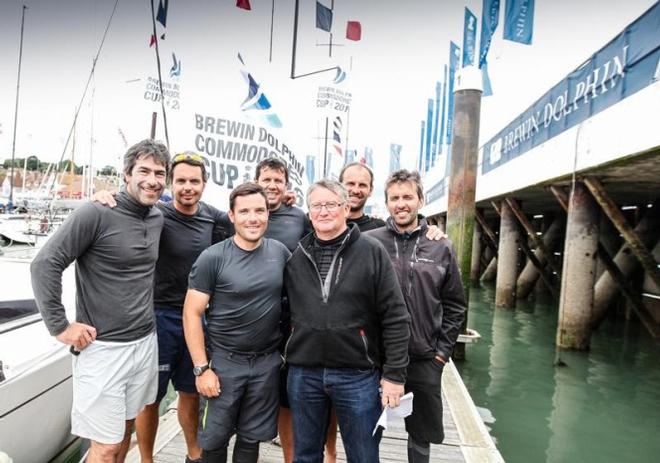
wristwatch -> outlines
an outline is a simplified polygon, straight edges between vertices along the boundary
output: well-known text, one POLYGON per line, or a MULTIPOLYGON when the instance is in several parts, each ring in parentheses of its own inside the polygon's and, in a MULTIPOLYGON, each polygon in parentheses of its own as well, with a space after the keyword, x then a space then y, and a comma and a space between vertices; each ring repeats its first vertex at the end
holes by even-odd
POLYGON ((199 366, 194 366, 193 369, 193 375, 197 377, 202 375, 205 371, 209 369, 209 365, 207 364, 199 366))

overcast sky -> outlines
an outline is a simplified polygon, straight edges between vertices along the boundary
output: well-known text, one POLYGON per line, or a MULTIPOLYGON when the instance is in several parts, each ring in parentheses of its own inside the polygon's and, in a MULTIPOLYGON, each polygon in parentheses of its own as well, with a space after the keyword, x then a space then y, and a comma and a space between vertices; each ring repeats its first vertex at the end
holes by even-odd
MULTIPOLYGON (((448 59, 449 39, 461 45, 465 5, 481 19, 481 1, 427 0, 335 0, 333 58, 328 57, 327 41, 328 34, 314 28, 314 1, 301 0, 299 48, 297 58, 298 74, 337 65, 352 69, 342 88, 353 93, 349 123, 349 148, 374 147, 377 174, 381 181, 388 167, 389 143, 401 143, 404 166, 415 167, 419 148, 420 121, 425 118, 427 98, 432 98, 448 59), (352 43, 344 38, 346 20, 359 20, 362 25, 362 41, 352 43)), ((290 80, 294 0, 275 0, 273 60, 269 62, 271 0, 252 0, 252 12, 237 9, 234 0, 171 0, 165 41, 161 42, 162 69, 166 76, 172 64, 172 50, 182 62, 180 110, 168 110, 171 150, 194 149, 194 113, 239 120, 246 91, 236 54, 240 51, 249 70, 262 85, 284 127, 278 134, 299 157, 323 152, 324 117, 315 109, 318 86, 332 83, 334 72, 290 80)), ((114 0, 27 0, 22 74, 17 128, 16 157, 35 154, 46 161, 59 159, 114 0)), ((489 54, 489 67, 494 94, 482 100, 480 145, 656 2, 649 0, 536 0, 534 40, 530 47, 502 40, 504 0, 502 0, 500 20, 489 54)), ((115 164, 125 150, 120 131, 130 144, 148 136, 151 112, 160 108, 144 100, 146 78, 157 75, 154 51, 148 45, 151 28, 149 2, 121 0, 109 31, 89 93, 82 106, 76 138, 76 155, 87 157, 93 140, 94 165, 115 164)), ((0 4, 0 103, 0 159, 11 157, 20 28, 21 1, 3 0, 0 4)), ((164 137, 160 123, 158 137, 164 137)))

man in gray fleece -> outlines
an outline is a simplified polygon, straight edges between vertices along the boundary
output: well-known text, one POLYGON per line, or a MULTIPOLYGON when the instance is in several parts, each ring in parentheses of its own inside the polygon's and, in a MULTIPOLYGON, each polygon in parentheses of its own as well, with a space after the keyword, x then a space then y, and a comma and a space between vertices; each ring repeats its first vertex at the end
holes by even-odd
POLYGON ((73 379, 72 433, 92 441, 87 462, 124 461, 130 439, 130 431, 135 417, 142 408, 156 399, 158 362, 153 305, 153 288, 154 272, 163 220, 162 214, 154 206, 164 190, 169 164, 169 152, 163 144, 149 139, 130 147, 123 159, 125 187, 117 197, 117 206, 112 209, 96 203, 88 203, 73 212, 39 252, 31 265, 32 283, 36 301, 49 332, 61 342, 71 346, 74 354, 73 379), (61 274, 74 260, 76 264, 76 322, 68 322, 61 300, 61 274))

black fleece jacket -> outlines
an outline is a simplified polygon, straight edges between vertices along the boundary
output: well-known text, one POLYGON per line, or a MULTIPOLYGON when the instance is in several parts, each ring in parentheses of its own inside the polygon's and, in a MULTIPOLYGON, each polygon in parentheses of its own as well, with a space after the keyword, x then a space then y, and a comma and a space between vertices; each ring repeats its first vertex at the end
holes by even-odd
POLYGON ((408 363, 409 317, 393 266, 383 247, 375 240, 360 234, 357 226, 351 224, 349 232, 334 259, 323 285, 311 251, 315 235, 311 234, 302 239, 286 266, 284 280, 290 314, 290 333, 284 348, 284 360, 293 365, 334 368, 381 369, 383 377, 392 382, 404 384, 406 367, 408 363))
POLYGON ((392 259, 411 318, 410 359, 433 358, 437 353, 447 360, 451 355, 467 310, 463 287, 456 259, 450 242, 446 239, 435 241, 426 238, 427 222, 420 216, 420 226, 411 233, 402 233, 397 230, 391 217, 387 222, 387 226, 367 233, 369 237, 375 238, 382 243, 392 259))

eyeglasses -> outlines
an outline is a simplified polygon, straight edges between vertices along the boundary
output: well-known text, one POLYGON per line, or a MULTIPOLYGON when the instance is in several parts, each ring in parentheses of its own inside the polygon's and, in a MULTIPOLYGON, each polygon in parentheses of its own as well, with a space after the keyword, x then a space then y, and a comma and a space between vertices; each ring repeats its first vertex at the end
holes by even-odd
POLYGON ((335 202, 328 202, 324 203, 314 203, 309 206, 310 211, 317 213, 318 213, 325 207, 327 211, 331 213, 337 210, 343 203, 335 202))
POLYGON ((182 153, 175 155, 173 159, 172 160, 172 165, 182 162, 187 161, 192 161, 202 163, 204 162, 204 158, 201 156, 197 154, 193 153, 182 153))

